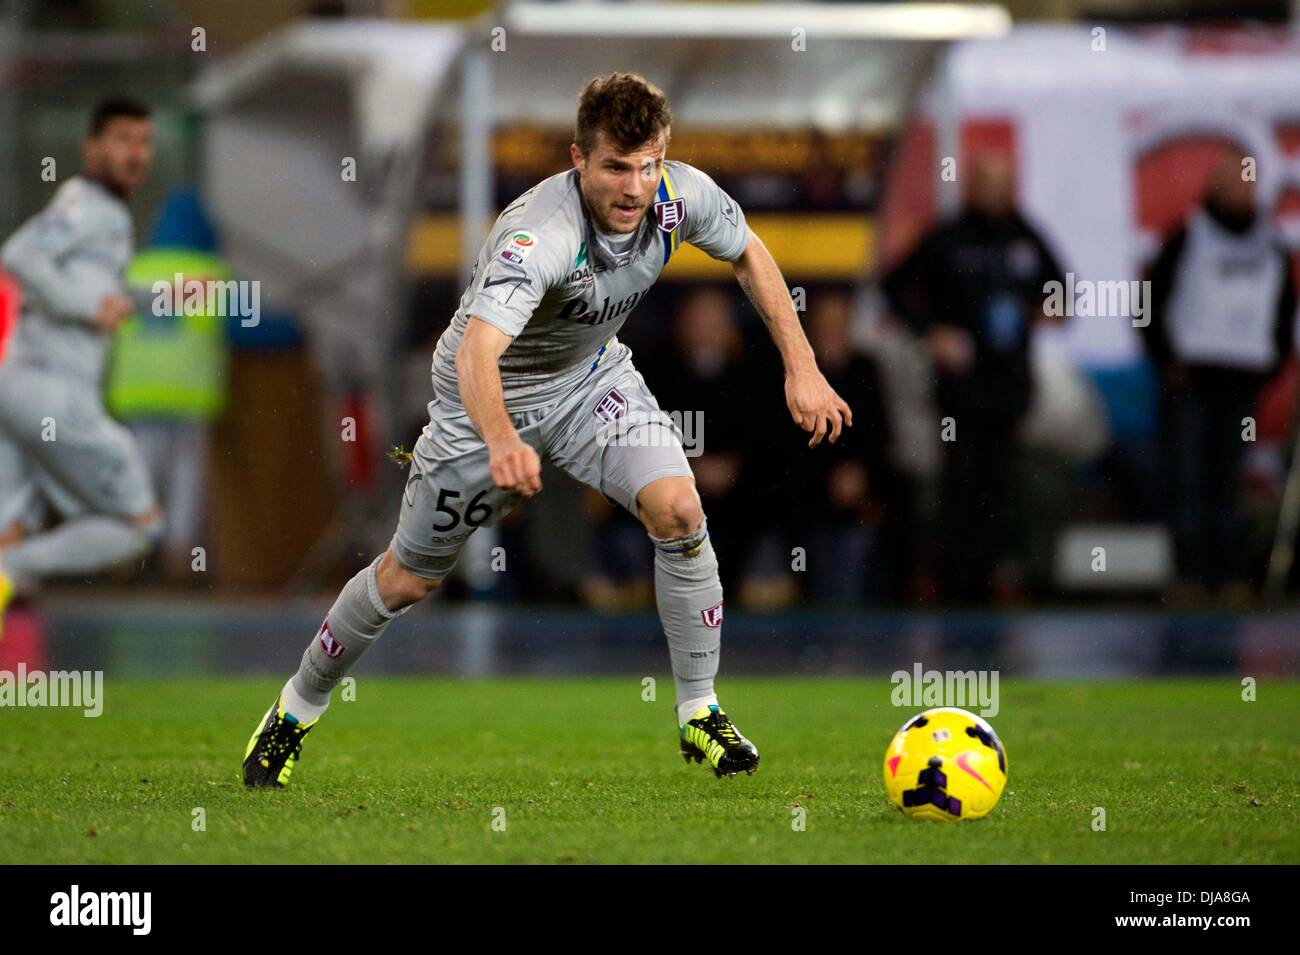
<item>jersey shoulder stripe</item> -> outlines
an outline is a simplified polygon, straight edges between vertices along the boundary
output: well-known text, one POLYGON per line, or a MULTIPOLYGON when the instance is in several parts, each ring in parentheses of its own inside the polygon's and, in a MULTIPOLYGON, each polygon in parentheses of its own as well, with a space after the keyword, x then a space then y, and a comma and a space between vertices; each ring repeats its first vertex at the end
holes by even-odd
POLYGON ((663 262, 665 266, 682 241, 682 228, 685 222, 685 203, 669 171, 668 162, 662 166, 662 175, 656 195, 657 200, 654 206, 654 211, 663 242, 663 262))

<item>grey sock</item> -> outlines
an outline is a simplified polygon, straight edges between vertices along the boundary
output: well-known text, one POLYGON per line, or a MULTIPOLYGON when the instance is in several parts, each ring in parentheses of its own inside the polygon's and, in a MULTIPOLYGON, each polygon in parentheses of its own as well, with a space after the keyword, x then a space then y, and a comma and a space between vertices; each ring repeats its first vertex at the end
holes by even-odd
POLYGON ((707 534, 707 520, 696 531, 683 537, 670 539, 651 538, 655 545, 655 587, 658 610, 668 643, 678 703, 711 695, 719 664, 723 596, 716 557, 707 534))
POLYGON ((376 580, 376 568, 381 558, 376 558, 374 562, 354 576, 343 588, 322 625, 304 653, 298 670, 292 679, 294 689, 303 699, 320 706, 328 705, 330 693, 368 648, 380 637, 391 621, 409 608, 391 612, 379 596, 376 580))
POLYGON ((53 576, 95 573, 110 569, 113 565, 139 557, 148 551, 151 541, 145 530, 125 520, 99 515, 91 515, 67 520, 49 531, 26 539, 3 552, 4 569, 18 580, 42 579, 53 576))

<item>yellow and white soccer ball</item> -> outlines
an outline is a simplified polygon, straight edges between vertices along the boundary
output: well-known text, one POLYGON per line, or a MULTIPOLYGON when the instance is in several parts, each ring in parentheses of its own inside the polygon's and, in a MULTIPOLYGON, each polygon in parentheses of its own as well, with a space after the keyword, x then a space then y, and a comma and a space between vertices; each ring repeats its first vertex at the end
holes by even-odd
POLYGON ((910 818, 949 821, 982 818, 992 810, 1003 792, 1007 778, 1007 760, 1005 748, 989 723, 976 715, 956 707, 942 707, 925 711, 909 719, 895 735, 886 752, 883 769, 886 789, 892 804, 910 818))

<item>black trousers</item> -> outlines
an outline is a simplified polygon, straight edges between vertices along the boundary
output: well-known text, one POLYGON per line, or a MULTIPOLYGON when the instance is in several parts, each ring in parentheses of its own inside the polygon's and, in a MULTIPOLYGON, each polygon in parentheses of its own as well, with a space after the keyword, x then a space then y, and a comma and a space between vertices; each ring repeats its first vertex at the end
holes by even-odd
POLYGON ((966 415, 955 415, 958 422, 956 440, 943 443, 944 461, 940 491, 939 522, 934 539, 940 588, 945 600, 982 601, 989 596, 994 568, 1011 551, 1013 484, 1019 447, 1016 435, 1017 420, 996 419, 977 421, 966 415))
POLYGON ((1180 578, 1216 587, 1245 577, 1241 536, 1240 497, 1240 471, 1246 443, 1243 439, 1243 418, 1253 414, 1256 390, 1243 388, 1199 388, 1194 385, 1165 396, 1164 429, 1171 524, 1174 532, 1180 578))

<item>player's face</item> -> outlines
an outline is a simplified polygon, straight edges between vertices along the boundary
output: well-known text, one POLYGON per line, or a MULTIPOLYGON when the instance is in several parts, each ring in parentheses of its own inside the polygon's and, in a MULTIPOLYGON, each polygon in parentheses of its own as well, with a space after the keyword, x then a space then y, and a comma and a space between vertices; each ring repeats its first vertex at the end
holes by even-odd
POLYGON ((139 188, 151 165, 153 153, 152 124, 148 118, 116 117, 109 121, 98 136, 90 137, 85 144, 86 169, 89 174, 124 195, 130 195, 139 188))
POLYGON ((583 196, 598 227, 605 232, 630 233, 637 229, 651 204, 660 179, 666 148, 666 135, 661 134, 657 140, 633 152, 623 153, 610 144, 602 133, 588 156, 583 157, 575 144, 571 148, 572 159, 579 170, 583 196))

